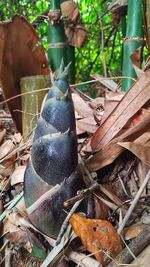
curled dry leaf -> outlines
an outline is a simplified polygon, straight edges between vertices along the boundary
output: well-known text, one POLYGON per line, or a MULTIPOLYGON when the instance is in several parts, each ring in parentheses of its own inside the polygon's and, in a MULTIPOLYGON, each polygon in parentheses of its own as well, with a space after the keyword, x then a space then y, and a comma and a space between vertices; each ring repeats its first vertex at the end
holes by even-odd
POLYGON ((17 166, 14 171, 10 177, 11 181, 11 186, 12 186, 18 183, 23 183, 25 168, 26 170, 26 166, 17 166))
POLYGON ((94 255, 99 262, 103 265, 105 265, 107 261, 107 257, 108 253, 113 258, 122 251, 122 246, 120 238, 113 226, 109 222, 105 220, 87 219, 76 214, 73 214, 72 218, 71 216, 70 222, 74 231, 80 238, 85 248, 85 249, 94 254, 94 255), (106 250, 106 255, 105 253, 106 250))
POLYGON ((88 32, 82 24, 81 25, 77 25, 74 30, 74 32, 71 44, 76 47, 79 48, 83 47, 87 39, 88 33, 88 32))
POLYGON ((69 44, 76 47, 81 48, 84 44, 87 39, 88 33, 87 29, 85 28, 80 19, 80 16, 78 8, 76 3, 72 0, 66 0, 68 1, 64 1, 61 5, 61 11, 63 15, 63 16, 70 22, 65 24, 65 33, 67 37, 69 44))
POLYGON ((61 11, 63 15, 64 16, 73 21, 77 21, 78 20, 80 15, 79 16, 79 11, 75 2, 71 0, 70 0, 63 2, 61 5, 61 11))
POLYGON ((98 128, 98 124, 100 124, 103 112, 104 98, 98 98, 90 102, 87 102, 78 95, 79 94, 73 93, 72 95, 75 108, 76 125, 77 133, 78 135, 84 133, 84 132, 91 133, 95 133, 95 132, 98 128))
POLYGON ((72 97, 74 104, 75 110, 80 116, 84 118, 88 117, 92 117, 93 115, 93 109, 91 108, 90 107, 78 94, 74 93, 73 92, 72 97))
POLYGON ((12 174, 15 168, 15 163, 16 155, 12 155, 11 158, 8 159, 2 162, 4 163, 0 164, 0 175, 4 176, 2 177, 7 177, 12 174))
POLYGON ((124 230, 124 234, 125 240, 129 240, 138 236, 138 234, 140 234, 144 229, 146 225, 144 224, 136 224, 132 225, 128 227, 127 226, 124 230))

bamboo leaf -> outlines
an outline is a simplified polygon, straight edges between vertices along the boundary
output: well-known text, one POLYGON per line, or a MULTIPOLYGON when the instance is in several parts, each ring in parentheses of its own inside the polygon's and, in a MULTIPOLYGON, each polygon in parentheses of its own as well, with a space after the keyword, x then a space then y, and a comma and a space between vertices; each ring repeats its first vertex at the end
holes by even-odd
POLYGON ((150 71, 147 71, 147 72, 143 74, 139 80, 135 84, 124 96, 117 106, 110 115, 107 119, 99 128, 93 136, 91 142, 92 148, 94 151, 98 151, 111 141, 122 129, 125 125, 140 109, 150 98, 150 81, 149 74, 150 76, 150 71))

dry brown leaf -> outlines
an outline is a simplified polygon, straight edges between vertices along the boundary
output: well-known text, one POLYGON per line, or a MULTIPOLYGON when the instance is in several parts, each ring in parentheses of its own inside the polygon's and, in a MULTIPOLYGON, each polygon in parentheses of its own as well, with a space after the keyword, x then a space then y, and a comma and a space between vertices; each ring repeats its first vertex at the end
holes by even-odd
POLYGON ((88 169, 88 170, 92 171, 96 171, 110 164, 124 151, 123 147, 120 146, 115 144, 109 144, 105 146, 106 147, 95 154, 86 161, 86 165, 88 169))
POLYGON ((118 142, 118 146, 119 145, 127 149, 133 153, 135 155, 142 161, 147 165, 150 167, 150 147, 149 147, 139 144, 131 142, 118 142))
POLYGON ((87 117, 89 118, 85 118, 80 120, 76 120, 76 127, 77 133, 78 135, 84 133, 84 132, 93 133, 97 130, 98 126, 97 126, 95 121, 94 118, 95 117, 87 117))
POLYGON ((73 92, 72 96, 74 104, 75 109, 78 114, 84 118, 89 117, 93 117, 93 109, 91 108, 90 107, 78 94, 74 93, 73 92))
POLYGON ((94 196, 95 210, 95 218, 97 219, 101 219, 106 220, 108 218, 109 214, 109 209, 98 197, 94 196))
POLYGON ((125 240, 129 240, 138 236, 144 229, 146 225, 144 224, 136 224, 132 225, 130 227, 126 227, 124 230, 124 234, 125 240))
POLYGON ((109 93, 109 95, 107 92, 105 102, 105 107, 103 116, 101 122, 101 126, 104 122, 109 116, 117 106, 119 102, 120 102, 124 95, 125 94, 116 93, 118 94, 114 93, 116 94, 112 93, 114 94, 110 93, 112 94, 109 93))
POLYGON ((14 212, 13 210, 8 213, 3 221, 3 234, 7 232, 12 232, 18 229, 16 228, 21 225, 22 216, 17 212, 14 212))
POLYGON ((14 171, 10 177, 11 185, 12 186, 18 183, 23 183, 24 178, 24 174, 26 167, 27 166, 17 166, 14 171))
POLYGON ((3 143, 0 147, 0 160, 4 158, 4 157, 10 153, 15 149, 15 145, 12 140, 7 140, 7 141, 3 143))
POLYGON ((81 25, 77 25, 74 30, 73 37, 71 42, 71 46, 72 45, 76 47, 79 48, 83 47, 86 41, 88 36, 88 32, 82 24, 81 25))
POLYGON ((80 48, 82 47, 87 39, 88 35, 88 31, 87 30, 82 23, 80 19, 80 16, 78 8, 76 3, 72 0, 66 0, 68 1, 64 1, 61 5, 61 11, 63 16, 67 19, 69 23, 66 23, 65 26, 65 33, 67 37, 68 43, 73 46, 80 48))
POLYGON ((147 71, 147 72, 143 74, 139 80, 133 86, 124 96, 117 106, 107 119, 99 128, 93 136, 91 144, 94 151, 98 151, 111 141, 122 129, 126 124, 141 108, 150 98, 150 70, 147 71))
POLYGON ((8 178, 4 177, 3 178, 0 183, 0 190, 3 192, 7 192, 10 188, 10 180, 8 178))
POLYGON ((104 220, 91 219, 87 219, 76 214, 73 214, 72 218, 71 216, 70 222, 74 231, 80 238, 85 249, 92 253, 95 257, 102 265, 106 265, 106 258, 107 258, 105 254, 102 250, 107 252, 111 257, 115 257, 122 249, 120 238, 116 231, 113 227, 108 221, 104 220))
POLYGON ((64 16, 73 21, 77 21, 78 20, 80 16, 78 8, 76 3, 72 0, 66 0, 68 1, 64 1, 61 5, 61 11, 63 15, 64 16))
MULTIPOLYGON (((27 22, 25 18, 18 15, 15 15, 12 20, 6 21, 0 24, 0 77, 2 84, 3 89, 6 99, 10 98, 21 93, 20 84, 20 78, 27 76, 38 75, 48 75, 49 71, 48 62, 42 45, 38 44, 39 38, 37 34, 31 24, 27 22)), ((8 103, 9 108, 14 119, 16 123, 17 128, 21 133, 22 125, 22 116, 21 112, 13 112, 13 110, 22 110, 21 106, 21 102, 20 98, 16 98, 9 102, 8 103)))
POLYGON ((16 156, 15 154, 11 156, 12 157, 6 160, 5 159, 1 165, 0 163, 0 175, 5 176, 3 177, 7 177, 10 176, 13 172, 15 168, 15 162, 16 156))
POLYGON ((107 165, 112 163, 124 150, 125 148, 118 145, 117 143, 125 141, 130 141, 132 142, 138 138, 138 137, 143 135, 150 127, 150 118, 149 114, 145 113, 144 117, 141 118, 143 119, 139 121, 138 124, 133 127, 128 129, 123 133, 121 135, 114 139, 109 143, 102 149, 98 152, 96 153, 86 161, 87 168, 91 171, 95 171, 107 165))

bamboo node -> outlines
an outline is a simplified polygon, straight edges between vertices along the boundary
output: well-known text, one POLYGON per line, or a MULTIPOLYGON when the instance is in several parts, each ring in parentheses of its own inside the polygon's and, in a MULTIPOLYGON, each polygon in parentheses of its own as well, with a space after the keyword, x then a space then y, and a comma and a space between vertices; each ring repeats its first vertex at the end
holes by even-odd
POLYGON ((50 43, 48 44, 48 48, 63 48, 67 46, 68 45, 64 42, 60 42, 56 43, 50 43))
POLYGON ((57 10, 49 10, 48 15, 48 22, 52 24, 56 24, 60 23, 61 17, 61 10, 59 9, 55 9, 57 10))
POLYGON ((123 38, 123 43, 126 43, 130 41, 144 41, 144 38, 142 37, 127 37, 123 38))

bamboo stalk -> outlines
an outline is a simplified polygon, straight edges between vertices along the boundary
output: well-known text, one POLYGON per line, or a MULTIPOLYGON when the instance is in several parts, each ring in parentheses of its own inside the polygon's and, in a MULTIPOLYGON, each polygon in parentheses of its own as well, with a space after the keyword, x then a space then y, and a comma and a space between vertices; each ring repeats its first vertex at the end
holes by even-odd
POLYGON ((56 71, 59 67, 63 58, 65 65, 67 65, 67 60, 66 47, 67 47, 65 34, 64 31, 64 27, 63 23, 61 19, 60 2, 60 0, 51 0, 50 6, 49 17, 48 22, 49 20, 48 31, 48 53, 49 63, 52 70, 52 71, 56 71))
POLYGON ((147 44, 150 52, 150 0, 146 0, 147 8, 146 16, 147 20, 147 44))
MULTIPOLYGON (((143 38, 144 34, 143 27, 143 20, 144 22, 143 15, 143 0, 128 0, 128 13, 127 30, 125 39, 123 40, 124 44, 123 55, 123 67, 122 76, 125 76, 135 78, 136 74, 133 68, 132 63, 130 59, 131 54, 137 49, 141 46, 142 46, 144 41, 143 38)), ((131 87, 132 83, 133 83, 131 79, 123 79, 122 82, 122 91, 126 91, 131 87)))
MULTIPOLYGON (((70 45, 68 45, 67 48, 66 52, 67 56, 66 54, 67 58, 67 63, 68 65, 71 61, 69 76, 69 82, 72 84, 76 83, 75 82, 75 47, 74 47, 70 45)), ((60 4, 61 4, 67 0, 60 0, 60 4)))

